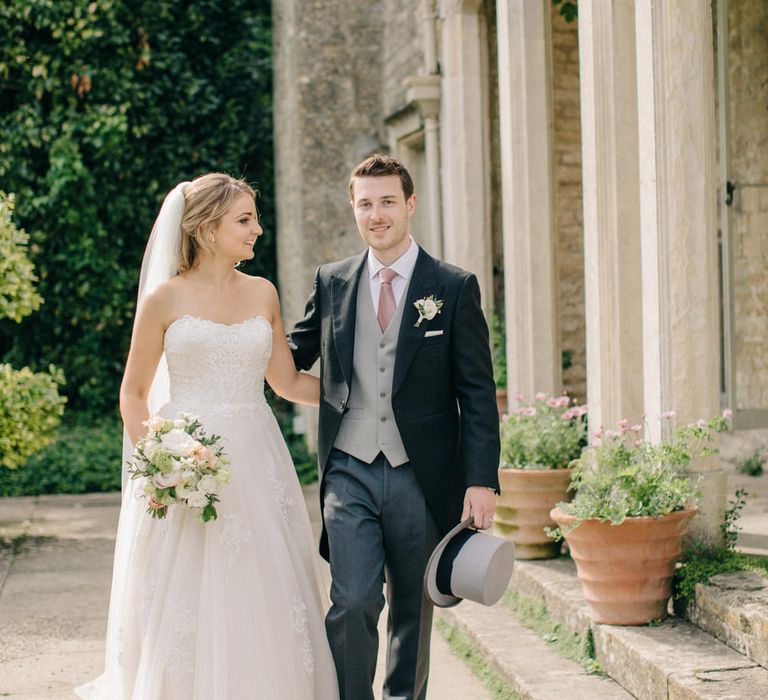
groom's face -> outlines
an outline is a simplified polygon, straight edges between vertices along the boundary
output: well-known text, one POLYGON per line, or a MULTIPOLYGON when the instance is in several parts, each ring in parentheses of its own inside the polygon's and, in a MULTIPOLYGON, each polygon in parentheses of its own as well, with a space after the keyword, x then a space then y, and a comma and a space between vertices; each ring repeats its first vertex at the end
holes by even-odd
POLYGON ((410 244, 409 231, 409 222, 415 210, 415 195, 405 199, 400 179, 397 175, 388 176, 358 177, 354 179, 352 205, 358 229, 363 239, 374 251, 381 262, 388 264, 395 260, 407 250, 410 244))

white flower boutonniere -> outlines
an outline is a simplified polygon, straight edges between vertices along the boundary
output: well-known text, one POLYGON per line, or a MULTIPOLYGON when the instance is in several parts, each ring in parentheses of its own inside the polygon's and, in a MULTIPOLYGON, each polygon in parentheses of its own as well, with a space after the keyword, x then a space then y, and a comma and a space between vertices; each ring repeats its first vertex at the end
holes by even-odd
POLYGON ((434 295, 430 295, 429 297, 423 298, 416 301, 414 305, 418 311, 419 315, 418 321, 414 325, 418 328, 424 319, 431 321, 436 315, 440 313, 444 303, 442 300, 436 299, 434 295))

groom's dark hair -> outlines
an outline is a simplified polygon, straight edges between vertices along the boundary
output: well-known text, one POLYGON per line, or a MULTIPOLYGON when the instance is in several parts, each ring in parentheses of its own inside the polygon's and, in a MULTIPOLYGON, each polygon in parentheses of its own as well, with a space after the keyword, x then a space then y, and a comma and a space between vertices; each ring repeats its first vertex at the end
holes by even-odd
POLYGON ((395 175, 400 178, 401 184, 405 199, 408 200, 414 192, 414 188, 413 181, 410 174, 403 164, 391 156, 376 153, 368 157, 354 168, 351 174, 349 182, 349 191, 350 197, 354 202, 354 182, 356 177, 378 177, 395 175))

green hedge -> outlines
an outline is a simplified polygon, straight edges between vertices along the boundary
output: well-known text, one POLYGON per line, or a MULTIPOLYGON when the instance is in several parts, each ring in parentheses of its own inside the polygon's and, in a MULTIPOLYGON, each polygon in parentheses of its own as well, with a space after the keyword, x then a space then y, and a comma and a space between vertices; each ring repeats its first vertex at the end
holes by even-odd
POLYGON ((20 496, 59 493, 81 493, 120 490, 121 483, 122 424, 117 415, 102 417, 98 422, 88 423, 76 418, 68 417, 61 426, 54 442, 30 458, 22 468, 13 470, 0 469, 0 496, 20 496))
POLYGON ((16 220, 31 236, 30 254, 40 276, 39 291, 47 303, 20 325, 0 320, 0 360, 38 370, 53 363, 65 372, 70 407, 97 416, 115 408, 122 369, 127 352, 140 262, 147 236, 164 194, 177 182, 214 169, 244 176, 262 190, 260 205, 266 235, 259 240, 256 259, 245 268, 274 279, 270 2, 266 0, 189 0, 5 0, 0 6, 0 178, 3 188, 16 193, 16 220))

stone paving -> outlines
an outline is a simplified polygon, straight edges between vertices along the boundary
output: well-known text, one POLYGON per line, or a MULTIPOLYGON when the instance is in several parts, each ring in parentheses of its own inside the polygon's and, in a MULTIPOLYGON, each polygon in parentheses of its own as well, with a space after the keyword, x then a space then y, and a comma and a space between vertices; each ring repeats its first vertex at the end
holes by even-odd
MULTIPOLYGON (((0 696, 21 700, 71 700, 73 687, 97 675, 102 669, 113 550, 120 500, 119 494, 90 494, 82 496, 52 496, 0 499, 0 538, 22 538, 15 547, 0 548, 0 696)), ((490 696, 477 679, 451 652, 441 636, 434 631, 429 697, 433 700, 488 700, 490 696)), ((305 488, 305 496, 315 529, 319 518, 316 486, 305 488)), ((376 688, 380 688, 384 649, 382 644, 376 688)), ((385 611, 379 637, 384 638, 385 611)))

